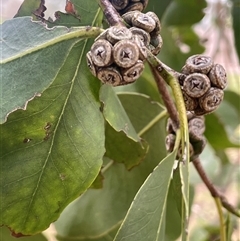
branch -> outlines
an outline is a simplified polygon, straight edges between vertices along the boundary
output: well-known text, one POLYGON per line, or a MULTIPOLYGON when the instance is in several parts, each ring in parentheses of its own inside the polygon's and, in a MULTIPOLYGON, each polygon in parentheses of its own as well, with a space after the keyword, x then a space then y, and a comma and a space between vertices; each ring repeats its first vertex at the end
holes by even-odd
POLYGON ((110 0, 98 0, 98 2, 103 12, 103 13, 107 20, 110 26, 117 26, 117 25, 121 26, 125 26, 123 19, 121 18, 119 14, 109 1, 110 0))
POLYGON ((234 207, 229 203, 225 196, 220 193, 213 184, 207 176, 202 166, 199 158, 197 158, 191 162, 195 165, 194 166, 202 180, 207 187, 213 198, 219 198, 221 202, 223 207, 229 211, 231 213, 237 216, 238 217, 240 217, 240 212, 234 207))

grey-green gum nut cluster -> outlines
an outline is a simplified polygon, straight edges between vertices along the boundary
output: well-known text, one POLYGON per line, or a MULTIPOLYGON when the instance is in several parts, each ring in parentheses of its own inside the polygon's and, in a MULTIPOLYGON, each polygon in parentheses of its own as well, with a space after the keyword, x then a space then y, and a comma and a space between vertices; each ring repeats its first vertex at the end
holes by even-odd
MULTIPOLYGON (((190 158, 191 162, 193 160, 201 154, 206 144, 206 140, 203 134, 204 134, 205 128, 205 121, 203 116, 197 116, 190 112, 187 112, 188 123, 189 135, 189 141, 190 147, 189 145, 190 153, 190 158)), ((166 148, 168 152, 172 152, 174 147, 176 136, 176 130, 170 118, 169 118, 167 122, 167 126, 166 128, 168 133, 165 140, 166 148)), ((182 155, 181 144, 180 146, 177 155, 177 159, 180 159, 182 155)))
POLYGON ((208 114, 216 110, 222 101, 224 96, 223 90, 227 87, 227 79, 226 72, 223 66, 219 64, 214 64, 211 58, 207 56, 201 55, 193 55, 186 60, 186 63, 182 69, 182 73, 181 77, 179 81, 182 89, 183 96, 187 110, 192 112, 196 115, 203 115, 208 114))
MULTIPOLYGON (((149 49, 150 49, 153 54, 156 55, 160 52, 163 43, 162 38, 160 34, 161 26, 160 21, 157 15, 153 12, 142 13, 142 12, 135 10, 136 11, 131 11, 126 13, 122 15, 122 17, 128 26, 132 28, 132 27, 137 28, 149 36, 149 42, 145 43, 145 46, 149 49)), ((146 35, 145 37, 143 33, 143 35, 146 40, 146 35)))
POLYGON ((139 46, 143 44, 143 43, 132 31, 125 27, 119 26, 115 26, 107 29, 96 39, 87 55, 87 63, 89 68, 93 75, 100 79, 102 83, 106 83, 115 86, 124 85, 132 83, 136 81, 140 76, 144 69, 143 59, 145 59, 143 49, 139 46))

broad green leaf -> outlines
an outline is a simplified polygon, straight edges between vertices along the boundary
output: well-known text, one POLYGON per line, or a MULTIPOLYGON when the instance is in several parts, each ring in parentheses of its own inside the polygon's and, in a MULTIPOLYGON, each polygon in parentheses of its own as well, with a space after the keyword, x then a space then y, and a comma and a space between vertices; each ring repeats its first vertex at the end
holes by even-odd
MULTIPOLYGON (((119 227, 136 193, 144 181, 161 159, 165 158, 166 154, 164 141, 165 137, 165 119, 163 118, 153 125, 142 136, 149 144, 149 151, 144 159, 140 164, 129 171, 121 164, 111 161, 106 158, 102 171, 104 177, 102 189, 96 190, 89 189, 77 200, 72 203, 65 209, 56 223, 59 239, 66 241, 73 239, 87 241, 92 238, 94 240, 107 240, 113 240, 112 236, 108 237, 109 233, 119 227)), ((134 127, 138 132, 148 125, 151 120, 164 110, 159 104, 151 101, 149 97, 129 93, 119 95, 120 98, 134 127), (145 108, 148 110, 146 115, 142 113, 145 108)))
POLYGON ((23 17, 21 18, 17 18, 4 22, 0 27, 0 32, 2 32, 2 38, 5 41, 1 41, 0 46, 2 50, 0 71, 3 76, 0 87, 1 92, 0 105, 0 124, 7 120, 6 119, 7 115, 17 109, 26 109, 27 102, 36 96, 38 96, 52 83, 65 61, 73 44, 79 41, 79 37, 92 37, 99 33, 99 29, 86 30, 86 27, 69 29, 65 27, 58 27, 50 30, 38 22, 32 22, 30 17, 23 17))
POLYGON ((162 20, 164 25, 170 26, 175 25, 188 25, 190 26, 198 22, 203 18, 204 14, 203 10, 207 5, 205 0, 174 0, 167 9, 162 20))
MULTIPOLYGON (((20 239, 16 239, 16 237, 12 236, 10 230, 8 228, 4 227, 0 227, 0 241, 15 241, 20 239)), ((47 239, 41 234, 36 234, 38 235, 31 236, 21 237, 20 240, 23 241, 47 241, 47 239)))
POLYGON ((121 240, 121 241, 128 240, 135 241, 143 240, 147 241, 160 240, 161 233, 160 232, 163 221, 164 213, 166 206, 167 197, 171 178, 172 170, 175 159, 175 151, 166 157, 154 170, 148 177, 137 193, 119 230, 114 240, 116 241, 121 240))
POLYGON ((240 11, 240 4, 239 0, 232 0, 232 21, 234 33, 235 45, 238 56, 239 62, 240 60, 240 31, 239 33, 240 25, 240 17, 239 19, 240 11))
POLYGON ((148 144, 143 140, 136 142, 131 139, 127 137, 125 133, 121 131, 120 132, 116 132, 109 124, 106 124, 106 129, 105 134, 106 138, 105 145, 106 151, 105 156, 117 162, 124 163, 127 169, 129 170, 133 167, 137 165, 142 161, 143 161, 145 157, 148 150, 148 144))
POLYGON ((206 130, 204 134, 207 138, 209 143, 211 144, 214 149, 222 149, 230 147, 239 147, 240 145, 236 143, 233 142, 228 136, 224 125, 217 115, 214 113, 211 114, 206 116, 205 121, 206 126, 206 130))
POLYGON ((72 48, 49 88, 43 94, 29 103, 26 111, 19 110, 9 115, 7 122, 0 126, 1 138, 0 167, 0 188, 2 192, 0 198, 0 206, 1 224, 8 226, 16 233, 34 234, 47 228, 50 223, 57 219, 63 209, 89 187, 98 174, 102 164, 102 157, 105 151, 104 146, 104 121, 100 109, 100 103, 98 99, 100 84, 90 73, 86 65, 85 55, 91 45, 90 41, 80 39, 72 48))
POLYGON ((140 142, 140 139, 136 132, 123 107, 118 97, 114 91, 112 86, 106 84, 102 86, 100 90, 100 100, 103 104, 103 114, 106 120, 115 130, 119 132, 122 131, 130 138, 136 142, 140 142))

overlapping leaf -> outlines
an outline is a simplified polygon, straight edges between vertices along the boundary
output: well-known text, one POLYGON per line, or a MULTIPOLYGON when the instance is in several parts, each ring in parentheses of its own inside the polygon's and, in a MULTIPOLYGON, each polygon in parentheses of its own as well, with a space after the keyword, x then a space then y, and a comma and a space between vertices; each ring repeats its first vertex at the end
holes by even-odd
POLYGON ((26 234, 31 234, 45 229, 49 223, 56 219, 66 205, 88 187, 95 178, 101 166, 101 158, 104 152, 104 132, 103 119, 99 109, 99 104, 97 100, 97 93, 99 86, 98 81, 91 77, 83 57, 83 53, 86 41, 82 41, 73 47, 64 65, 61 69, 54 82, 40 97, 30 102, 26 111, 19 110, 9 116, 8 122, 1 126, 1 168, 0 183, 2 192, 1 199, 1 215, 3 224, 10 226, 16 232, 22 232, 26 234), (23 211, 20 216, 19 210, 23 211))
MULTIPOLYGON (((101 240, 108 239, 113 240, 112 231, 119 227, 131 203, 134 196, 141 185, 152 170, 166 154, 165 145, 163 141, 165 137, 165 119, 163 118, 153 125, 141 136, 150 144, 149 151, 144 160, 140 164, 129 171, 121 164, 112 162, 107 159, 102 170, 104 178, 103 183, 103 188, 99 190, 89 190, 77 200, 68 206, 63 212, 56 224, 59 240, 67 240, 71 239, 78 240, 101 240)), ((118 95, 134 127, 138 133, 156 116, 164 110, 158 103, 152 102, 148 96, 132 94, 131 93, 118 95)))
MULTIPOLYGON (((10 88, 5 80, 2 89, 4 102, 0 101, 6 110, 3 116, 17 106, 15 100, 18 96, 23 103, 35 92, 41 92, 46 89, 41 95, 28 103, 27 110, 18 110, 8 116, 8 121, 0 126, 1 137, 0 168, 0 187, 1 191, 0 202, 1 225, 9 226, 15 233, 34 234, 47 228, 50 223, 56 220, 65 206, 88 188, 96 177, 102 164, 102 158, 104 154, 104 123, 102 115, 99 109, 100 105, 98 98, 100 83, 91 75, 86 64, 85 55, 92 43, 84 39, 71 40, 48 47, 47 41, 56 43, 63 34, 71 34, 71 30, 64 28, 57 28, 53 30, 47 30, 42 26, 31 22, 29 17, 25 18, 17 18, 6 23, 9 28, 7 38, 10 34, 11 29, 16 35, 8 42, 2 42, 6 45, 3 54, 4 65, 12 65, 15 69, 6 68, 4 76, 12 81, 10 88), (15 29, 20 23, 30 28, 30 35, 15 29), (20 41, 17 46, 15 41, 23 35, 26 41, 20 41), (29 96, 22 96, 25 92, 30 93, 29 96), (17 79, 17 70, 20 75, 17 79), (9 93, 6 97, 4 92, 9 93), (34 30, 35 26, 38 31, 34 30)), ((91 13, 91 18, 94 18, 98 8, 97 3, 91 13)), ((79 29, 73 30, 79 33, 79 29)))

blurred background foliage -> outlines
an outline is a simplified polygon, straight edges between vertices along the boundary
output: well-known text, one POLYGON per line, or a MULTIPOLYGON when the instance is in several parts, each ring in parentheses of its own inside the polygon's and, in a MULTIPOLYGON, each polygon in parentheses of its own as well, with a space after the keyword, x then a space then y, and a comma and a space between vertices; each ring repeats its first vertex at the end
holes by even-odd
MULTIPOLYGON (((161 18, 162 28, 161 34, 164 42, 159 58, 175 70, 181 70, 187 57, 194 54, 203 53, 212 57, 214 61, 223 65, 227 72, 229 82, 224 101, 216 112, 206 117, 206 135, 208 143, 200 158, 206 172, 212 181, 229 200, 234 205, 240 207, 239 193, 240 187, 240 151, 238 147, 240 143, 240 70, 239 66, 240 52, 240 2, 236 0, 215 0, 201 1, 183 0, 150 0, 146 11, 153 11, 161 18)), ((219 223, 213 200, 193 167, 191 165, 190 176, 191 182, 194 187, 194 199, 191 211, 191 216, 189 230, 191 241, 209 241, 217 240, 219 223)), ((123 94, 125 92, 137 92, 150 96, 153 100, 161 102, 154 82, 149 78, 151 74, 146 70, 140 80, 129 86, 115 88, 123 104, 128 102, 131 97, 123 94)), ((2 0, 1 8, 1 22, 11 18, 15 15, 22 1, 10 0, 2 0)), ((229 240, 234 241, 240 241, 240 226, 239 219, 226 214, 229 240)), ((54 11, 60 11, 64 12, 65 0, 46 0, 47 11, 46 16, 54 19, 54 11)), ((55 228, 53 224, 49 229, 44 232, 44 236, 40 235, 32 237, 28 237, 21 239, 27 241, 40 240, 46 240, 45 236, 50 240, 54 240, 55 228)), ((1 228, 0 241, 10 241, 15 240, 8 233, 7 228, 1 228)), ((90 208, 92 198, 97 197, 97 190, 88 190, 89 194, 84 201, 90 208)), ((123 171, 121 165, 117 164, 109 175, 120 175, 123 171)), ((60 218, 57 224, 64 233, 63 226, 70 229, 75 227, 66 225, 67 221, 60 218)), ((135 171, 136 178, 144 180, 146 176, 140 172, 135 171)), ((168 240, 175 240, 178 236, 180 230, 176 230, 168 240)), ((119 225, 109 232, 109 238, 113 237, 119 225)), ((108 193, 102 197, 102 202, 107 202, 108 193)), ((133 187, 135 193, 139 186, 133 187)), ((144 97, 138 98, 145 103, 144 97)), ((69 205, 76 205, 78 200, 69 205)), ((166 155, 163 153, 156 153, 156 155, 166 155)), ((171 206, 171 201, 169 197, 169 206, 171 206)), ((141 109, 139 109, 139 115, 141 115, 141 109)), ((153 167, 157 163, 152 163, 153 167)), ((127 175, 125 180, 127 185, 127 175)))

